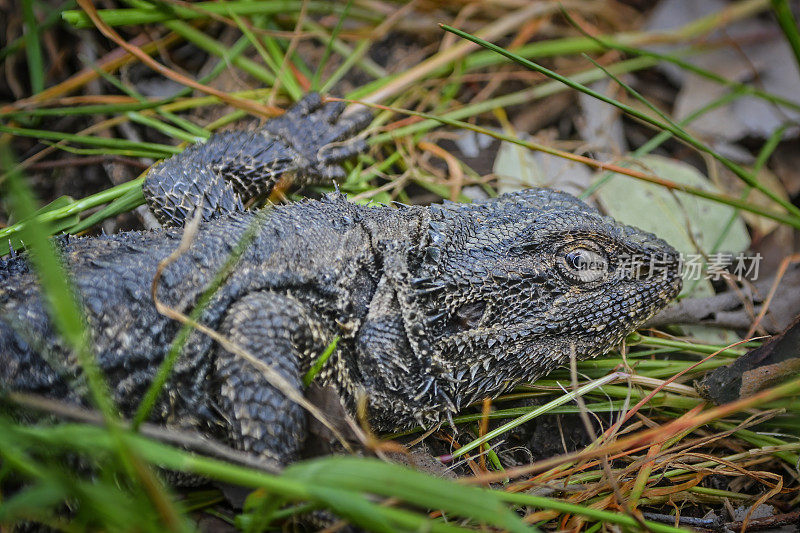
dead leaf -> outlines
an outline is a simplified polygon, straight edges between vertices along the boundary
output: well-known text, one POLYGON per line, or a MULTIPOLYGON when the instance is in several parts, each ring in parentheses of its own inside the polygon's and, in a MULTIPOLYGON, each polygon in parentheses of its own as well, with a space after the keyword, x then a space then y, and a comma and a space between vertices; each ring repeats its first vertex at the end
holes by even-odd
MULTIPOLYGON (((592 172, 583 164, 564 159, 564 158, 537 151, 532 151, 525 147, 503 141, 493 164, 493 172, 498 178, 498 192, 502 193, 515 191, 532 187, 545 187, 560 190, 575 195, 585 190, 591 181, 592 172)), ((531 137, 524 133, 519 135, 520 139, 525 140, 531 137)))
MULTIPOLYGON (((800 103, 800 77, 792 51, 775 22, 757 19, 750 19, 737 22, 706 37, 707 41, 728 46, 714 47, 708 52, 687 57, 686 61, 735 81, 749 83, 756 81, 759 88, 775 95, 800 103)), ((710 111, 692 122, 690 129, 701 136, 716 140, 714 147, 723 150, 726 145, 748 136, 767 138, 783 123, 800 118, 798 111, 781 108, 758 97, 744 96, 727 105, 710 111)), ((692 73, 673 64, 665 63, 659 67, 681 87, 675 103, 674 116, 679 120, 730 91, 728 87, 692 73)), ((690 0, 663 0, 653 11, 646 28, 649 32, 675 29, 705 16, 722 10, 729 4, 721 0, 708 0, 701 2, 690 0)), ((660 52, 670 53, 677 47, 653 47, 660 52)), ((736 148, 729 148, 725 154, 736 158, 736 148)))
POLYGON ((723 404, 751 396, 760 391, 769 388, 787 380, 800 377, 800 316, 784 332, 757 348, 740 357, 730 365, 718 368, 708 374, 699 382, 695 382, 695 388, 702 397, 717 404, 723 404))
MULTIPOLYGON (((603 156, 617 156, 628 152, 627 144, 622 123, 620 110, 610 105, 584 93, 579 93, 578 97, 582 112, 580 119, 575 121, 582 139, 589 144, 589 149, 603 156)), ((610 83, 607 79, 588 86, 599 93, 611 96, 609 89, 610 83)))

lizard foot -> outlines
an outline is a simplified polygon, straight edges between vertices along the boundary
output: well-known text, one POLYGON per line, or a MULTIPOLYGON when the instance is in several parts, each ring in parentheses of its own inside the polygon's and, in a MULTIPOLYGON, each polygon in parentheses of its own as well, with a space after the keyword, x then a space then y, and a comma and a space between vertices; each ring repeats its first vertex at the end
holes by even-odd
POLYGON ((297 153, 296 163, 300 173, 311 179, 343 179, 346 174, 338 163, 367 150, 367 145, 363 139, 352 137, 369 125, 372 117, 370 112, 366 110, 356 112, 347 116, 341 116, 345 106, 343 102, 324 102, 318 93, 310 93, 293 106, 283 115, 270 120, 264 127, 263 133, 270 136, 278 137, 297 153))

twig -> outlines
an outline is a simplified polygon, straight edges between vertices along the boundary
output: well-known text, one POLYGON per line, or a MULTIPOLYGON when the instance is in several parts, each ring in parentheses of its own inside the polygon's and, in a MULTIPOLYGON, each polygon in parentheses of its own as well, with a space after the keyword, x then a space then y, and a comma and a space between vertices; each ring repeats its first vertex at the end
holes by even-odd
POLYGON ((721 524, 719 517, 711 518, 700 518, 685 516, 677 516, 665 514, 648 512, 643 512, 642 514, 645 519, 657 522, 672 524, 679 526, 710 528, 718 528, 721 524))
MULTIPOLYGON (((753 519, 747 522, 747 530, 752 531, 775 528, 782 526, 796 524, 800 521, 800 511, 793 511, 795 512, 775 515, 768 517, 753 519)), ((726 523, 725 526, 728 530, 734 530, 742 528, 745 524, 744 520, 726 523)))

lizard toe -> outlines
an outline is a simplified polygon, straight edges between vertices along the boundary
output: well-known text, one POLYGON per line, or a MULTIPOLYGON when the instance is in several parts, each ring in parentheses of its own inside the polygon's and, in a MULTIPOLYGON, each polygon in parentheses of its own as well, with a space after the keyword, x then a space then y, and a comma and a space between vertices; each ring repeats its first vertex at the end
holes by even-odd
POLYGON ((368 110, 364 109, 355 112, 339 119, 331 129, 328 135, 331 142, 340 141, 348 139, 359 133, 367 127, 372 120, 372 115, 368 110))
POLYGON ((332 101, 324 104, 315 114, 328 124, 335 124, 347 105, 343 102, 337 101, 332 101))
POLYGON ((321 108, 323 104, 320 93, 312 92, 307 94, 295 104, 287 110, 284 116, 296 120, 302 120, 321 108))
POLYGON ((324 164, 333 164, 343 161, 367 150, 367 143, 362 139, 355 139, 352 141, 341 143, 333 143, 323 147, 318 154, 317 159, 324 164))

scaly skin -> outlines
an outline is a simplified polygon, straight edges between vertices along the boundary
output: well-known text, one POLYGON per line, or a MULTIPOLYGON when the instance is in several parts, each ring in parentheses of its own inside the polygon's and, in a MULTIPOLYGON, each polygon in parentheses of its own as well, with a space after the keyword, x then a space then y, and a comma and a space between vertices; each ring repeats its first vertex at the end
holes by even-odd
MULTIPOLYGON (((386 431, 419 423, 433 425, 473 400, 494 396, 523 380, 533 380, 568 360, 573 349, 578 358, 593 357, 608 351, 676 295, 681 285, 676 251, 655 236, 618 223, 567 194, 536 188, 481 202, 420 207, 358 206, 338 194, 254 214, 240 208, 249 195, 267 192, 284 171, 293 171, 307 182, 337 176, 342 170, 332 165, 363 147, 343 140, 364 125, 364 118, 338 119, 338 112, 311 96, 258 134, 224 134, 152 169, 145 186, 148 203, 163 222, 182 225, 202 195, 204 219, 188 251, 165 269, 158 284, 158 298, 170 306, 188 314, 245 232, 255 223, 255 236, 202 315, 201 322, 224 335, 281 373, 293 386, 301 388, 301 377, 336 335, 342 339, 316 379, 335 387, 351 411, 360 394, 366 394, 372 424, 386 431), (663 264, 663 275, 653 276, 624 271, 624 256, 657 257, 663 264), (228 153, 218 148, 233 139, 247 140, 228 153), (576 270, 576 262, 595 260, 594 270, 576 270), (250 154, 270 154, 255 166, 250 154)), ((184 231, 178 227, 92 238, 71 238, 62 243, 65 263, 82 304, 100 366, 106 374, 122 414, 131 416, 181 325, 157 312, 149 290, 159 263, 176 248, 184 231)), ((240 449, 283 462, 292 461, 302 444, 306 425, 304 411, 274 388, 259 369, 198 331, 193 332, 151 418, 160 423, 201 430, 240 449)), ((0 271, 0 387, 86 403, 86 391, 76 358, 63 346, 50 323, 35 279, 22 257, 5 262, 0 271)))

